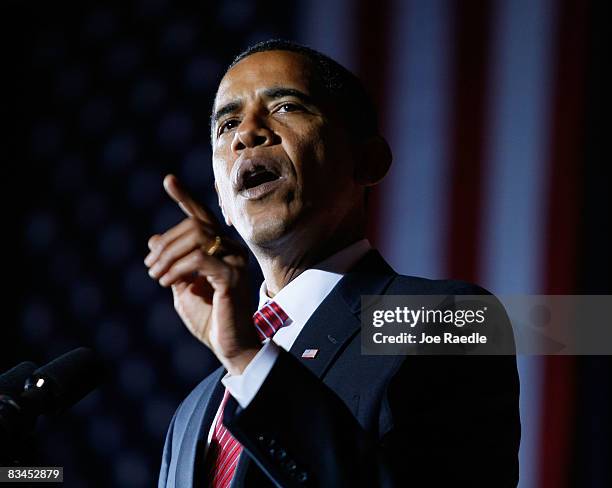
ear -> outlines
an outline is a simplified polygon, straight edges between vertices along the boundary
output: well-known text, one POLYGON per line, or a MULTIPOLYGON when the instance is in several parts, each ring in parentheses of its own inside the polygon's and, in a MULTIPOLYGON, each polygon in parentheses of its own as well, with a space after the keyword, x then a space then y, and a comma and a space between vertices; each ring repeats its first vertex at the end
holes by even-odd
POLYGON ((358 163, 355 168, 355 180, 360 184, 367 187, 376 185, 382 180, 390 168, 392 160, 392 154, 389 146, 386 140, 381 136, 377 136, 369 137, 361 146, 361 151, 358 158, 358 163))
POLYGON ((223 215, 226 224, 231 227, 232 223, 224 207, 218 187, 216 181, 214 183, 214 187, 217 194, 218 199, 218 203, 223 215))

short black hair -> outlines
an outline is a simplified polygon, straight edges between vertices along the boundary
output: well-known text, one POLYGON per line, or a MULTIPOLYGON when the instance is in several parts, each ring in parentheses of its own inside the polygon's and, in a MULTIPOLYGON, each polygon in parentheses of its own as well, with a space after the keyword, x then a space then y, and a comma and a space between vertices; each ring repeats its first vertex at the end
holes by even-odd
POLYGON ((236 56, 227 69, 226 73, 239 62, 250 55, 260 52, 275 51, 286 51, 298 53, 307 58, 311 64, 315 78, 323 92, 336 106, 347 127, 349 134, 357 140, 379 135, 378 116, 374 103, 359 78, 333 59, 311 48, 291 41, 280 39, 273 39, 255 43, 236 56))

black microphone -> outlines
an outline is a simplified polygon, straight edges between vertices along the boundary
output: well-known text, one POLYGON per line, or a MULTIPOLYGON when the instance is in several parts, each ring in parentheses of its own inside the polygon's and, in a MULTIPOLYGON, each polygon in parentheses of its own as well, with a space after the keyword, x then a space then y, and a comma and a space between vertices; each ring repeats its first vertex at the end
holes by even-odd
MULTIPOLYGON (((98 386, 102 378, 102 366, 94 352, 87 348, 78 348, 63 355, 44 366, 33 371, 29 371, 23 387, 16 391, 0 394, 0 444, 7 446, 17 444, 32 431, 38 416, 42 414, 58 414, 70 407, 98 386)), ((25 367, 24 362, 3 375, 3 379, 9 387, 14 389, 15 382, 21 380, 32 363, 25 367)))
POLYGON ((38 367, 35 363, 26 361, 17 365, 11 369, 0 375, 0 395, 4 394, 9 395, 19 393, 23 390, 26 381, 38 367))
POLYGON ((29 409, 37 414, 58 414, 70 407, 96 388, 102 380, 102 364, 91 349, 81 347, 67 353, 36 370, 32 374, 26 381, 22 396, 27 401, 29 409))

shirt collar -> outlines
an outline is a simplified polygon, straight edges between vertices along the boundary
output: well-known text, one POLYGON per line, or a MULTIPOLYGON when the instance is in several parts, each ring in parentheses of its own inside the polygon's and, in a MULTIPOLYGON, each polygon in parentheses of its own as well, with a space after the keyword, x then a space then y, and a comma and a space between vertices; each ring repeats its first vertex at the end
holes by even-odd
MULTIPOLYGON (((371 249, 371 245, 367 239, 363 239, 350 245, 303 272, 284 287, 275 295, 274 300, 287 314, 293 322, 305 323, 308 319, 346 272, 355 265, 357 261, 371 249)), ((272 298, 268 296, 264 280, 260 288, 259 309, 272 298)))

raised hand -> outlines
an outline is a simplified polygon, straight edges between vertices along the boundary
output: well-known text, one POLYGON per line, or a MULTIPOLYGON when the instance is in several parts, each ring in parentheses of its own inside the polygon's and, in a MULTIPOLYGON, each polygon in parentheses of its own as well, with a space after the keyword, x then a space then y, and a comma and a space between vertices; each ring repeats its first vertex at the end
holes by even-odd
POLYGON ((224 236, 221 226, 210 211, 194 200, 173 175, 167 175, 163 182, 165 190, 188 217, 161 235, 153 235, 148 242, 150 252, 145 259, 145 264, 149 269, 149 275, 165 287, 171 286, 176 311, 192 334, 210 348, 232 375, 240 374, 261 347, 251 321, 247 269, 248 253, 243 245, 224 236))

